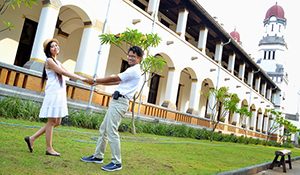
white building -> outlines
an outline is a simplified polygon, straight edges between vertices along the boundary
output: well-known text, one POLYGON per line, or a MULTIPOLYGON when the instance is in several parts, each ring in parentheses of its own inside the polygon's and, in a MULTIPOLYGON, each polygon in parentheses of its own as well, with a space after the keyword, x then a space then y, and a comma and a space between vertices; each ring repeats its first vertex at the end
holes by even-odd
MULTIPOLYGON (((242 125, 246 126, 249 135, 254 137, 265 138, 267 130, 273 120, 271 116, 266 109, 273 108, 279 103, 281 89, 252 59, 243 49, 238 41, 233 39, 196 0, 91 0, 87 1, 77 0, 43 0, 31 9, 23 7, 15 10, 9 9, 2 17, 15 25, 15 30, 2 32, 0 36, 0 85, 11 86, 18 86, 19 72, 26 73, 22 67, 28 68, 28 74, 36 74, 33 72, 42 70, 45 57, 41 46, 45 39, 55 37, 60 41, 61 49, 60 60, 67 69, 83 76, 91 76, 96 72, 99 77, 118 73, 126 66, 126 56, 116 47, 112 45, 102 45, 100 55, 98 55, 100 46, 98 35, 104 32, 116 34, 124 31, 128 28, 137 29, 145 33, 158 33, 162 40, 158 47, 151 49, 151 54, 161 56, 166 60, 167 64, 162 73, 155 76, 143 92, 144 105, 155 106, 160 110, 173 112, 189 119, 183 120, 174 116, 174 120, 206 127, 202 123, 208 121, 207 117, 210 112, 207 107, 210 101, 205 95, 211 88, 218 88, 222 86, 228 86, 230 91, 236 93, 241 100, 239 107, 247 105, 252 112, 252 118, 246 121, 241 121, 239 115, 227 116, 218 129, 226 133, 242 134, 242 125), (99 61, 98 70, 95 69, 98 57, 99 61), (17 73, 6 73, 15 70, 17 73)), ((111 93, 113 88, 99 87, 101 93, 111 93)), ((21 89, 25 87, 23 82, 21 89)), ((285 48, 281 46, 278 50, 285 48)))

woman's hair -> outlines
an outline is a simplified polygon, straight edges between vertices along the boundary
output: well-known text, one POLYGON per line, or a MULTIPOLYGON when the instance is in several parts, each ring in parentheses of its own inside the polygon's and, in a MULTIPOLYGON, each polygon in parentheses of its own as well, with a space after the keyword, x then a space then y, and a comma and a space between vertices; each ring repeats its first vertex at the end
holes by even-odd
MULTIPOLYGON (((54 58, 53 57, 50 51, 51 44, 55 41, 50 41, 46 46, 44 52, 47 58, 52 58, 54 62, 58 65, 58 64, 54 58)), ((46 69, 45 66, 47 65, 44 65, 44 67, 42 77, 41 87, 43 87, 44 83, 47 78, 46 70, 44 69, 46 69)), ((62 87, 62 75, 57 73, 56 73, 60 84, 62 87)))

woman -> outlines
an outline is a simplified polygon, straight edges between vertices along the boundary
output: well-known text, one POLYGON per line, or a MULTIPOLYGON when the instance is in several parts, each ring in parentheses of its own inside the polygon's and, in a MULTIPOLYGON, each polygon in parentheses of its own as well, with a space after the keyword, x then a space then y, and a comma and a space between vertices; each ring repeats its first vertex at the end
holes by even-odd
POLYGON ((67 102, 66 89, 66 84, 63 76, 66 76, 76 80, 80 80, 84 81, 86 79, 77 75, 73 73, 68 72, 57 59, 60 50, 59 47, 59 43, 57 39, 53 38, 54 39, 48 39, 43 43, 44 51, 47 57, 42 78, 42 87, 44 83, 47 76, 47 80, 45 88, 45 95, 39 116, 41 118, 48 118, 46 125, 40 129, 34 134, 32 136, 28 136, 24 138, 30 152, 33 152, 33 144, 36 139, 45 133, 46 137, 46 155, 56 156, 60 156, 60 153, 59 153, 53 149, 52 144, 53 128, 60 125, 62 117, 68 116, 67 102))

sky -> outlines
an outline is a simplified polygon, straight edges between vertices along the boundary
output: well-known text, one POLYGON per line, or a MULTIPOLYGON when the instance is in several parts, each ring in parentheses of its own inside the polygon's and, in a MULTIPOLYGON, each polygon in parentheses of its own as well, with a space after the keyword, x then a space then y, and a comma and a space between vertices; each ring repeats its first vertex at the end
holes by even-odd
POLYGON ((299 22, 299 18, 297 19, 299 15, 298 0, 198 0, 201 6, 205 8, 211 16, 216 17, 218 22, 223 24, 224 29, 229 33, 235 29, 239 32, 243 47, 246 52, 257 58, 258 48, 258 44, 263 34, 264 30, 263 21, 268 9, 277 3, 280 6, 284 9, 285 15, 287 22, 285 33, 285 38, 288 48, 286 58, 287 65, 285 69, 287 70, 289 78, 289 99, 288 110, 292 112, 300 112, 299 107, 299 101, 300 95, 296 94, 300 89, 300 57, 297 52, 300 39, 299 35, 300 31, 297 27, 297 22, 299 22))

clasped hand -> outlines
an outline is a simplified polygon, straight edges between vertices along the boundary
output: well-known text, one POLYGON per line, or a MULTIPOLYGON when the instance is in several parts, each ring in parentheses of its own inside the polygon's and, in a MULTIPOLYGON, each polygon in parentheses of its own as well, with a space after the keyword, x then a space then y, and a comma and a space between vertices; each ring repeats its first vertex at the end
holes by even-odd
POLYGON ((86 78, 82 81, 91 85, 95 85, 95 83, 93 79, 91 78, 86 78))

